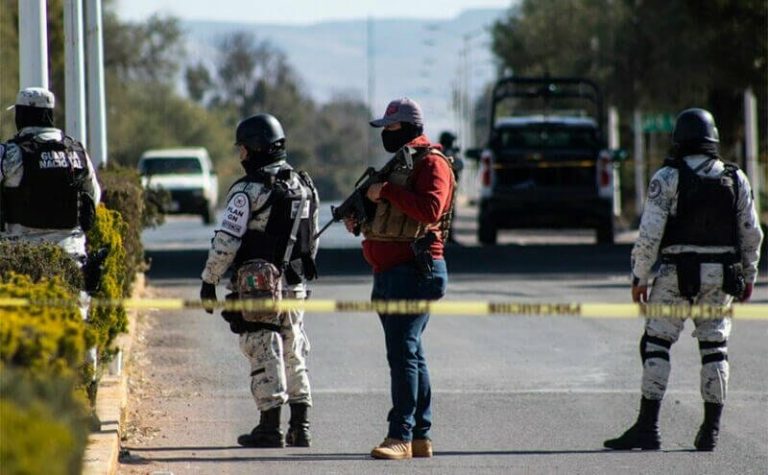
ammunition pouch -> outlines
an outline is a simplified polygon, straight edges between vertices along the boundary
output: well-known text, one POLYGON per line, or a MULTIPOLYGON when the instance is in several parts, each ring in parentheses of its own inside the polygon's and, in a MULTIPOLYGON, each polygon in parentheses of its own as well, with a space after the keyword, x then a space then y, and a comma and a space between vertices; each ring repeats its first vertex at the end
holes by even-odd
MULTIPOLYGON (((282 286, 281 273, 275 265, 263 259, 253 259, 243 263, 237 270, 235 274, 235 289, 240 300, 270 300, 276 304, 282 299, 282 286)), ((278 324, 279 309, 241 310, 241 316, 247 322, 273 324, 278 324)))
POLYGON ((702 263, 719 263, 723 265, 723 281, 722 288, 724 292, 730 295, 741 297, 746 286, 742 266, 736 255, 731 253, 711 254, 702 254, 689 252, 662 256, 662 263, 675 264, 678 281, 678 288, 682 297, 691 300, 698 294, 701 288, 701 272, 700 268, 702 263))
POLYGON ((743 267, 741 263, 733 263, 731 264, 724 264, 723 269, 723 284, 722 288, 724 292, 740 299, 743 297, 746 287, 746 281, 743 270, 743 267))

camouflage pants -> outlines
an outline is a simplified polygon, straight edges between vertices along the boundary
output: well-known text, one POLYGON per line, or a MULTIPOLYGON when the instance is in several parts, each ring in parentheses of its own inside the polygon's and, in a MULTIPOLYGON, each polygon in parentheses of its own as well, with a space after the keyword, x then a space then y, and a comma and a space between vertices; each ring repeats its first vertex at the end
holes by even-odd
MULTIPOLYGON (((700 391, 704 402, 723 403, 726 397, 729 368, 727 357, 727 342, 731 329, 731 319, 694 319, 695 331, 691 334, 698 339, 702 363, 700 374, 700 391)), ((642 380, 642 395, 648 399, 659 400, 665 395, 671 367, 669 351, 672 344, 676 342, 684 326, 685 320, 673 318, 646 319, 645 329, 646 335, 641 342, 641 353, 645 353, 642 380)), ((729 306, 734 298, 722 291, 723 270, 721 264, 703 263, 701 267, 701 289, 695 298, 693 304, 708 304, 729 306)), ((688 301, 681 296, 678 289, 677 274, 674 265, 663 264, 654 282, 649 299, 650 303, 675 304, 684 304, 688 301)))
POLYGON ((311 347, 303 326, 303 310, 290 310, 279 315, 278 320, 280 331, 262 330, 244 333, 239 336, 239 346, 244 355, 249 359, 251 368, 251 391, 259 411, 265 411, 287 403, 297 403, 312 404, 306 360, 311 347))

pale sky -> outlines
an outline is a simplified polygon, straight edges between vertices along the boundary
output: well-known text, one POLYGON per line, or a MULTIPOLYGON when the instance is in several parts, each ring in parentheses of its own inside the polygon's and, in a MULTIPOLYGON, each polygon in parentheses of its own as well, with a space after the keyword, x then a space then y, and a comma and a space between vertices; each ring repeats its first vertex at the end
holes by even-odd
POLYGON ((117 0, 117 10, 120 17, 125 20, 142 20, 154 13, 169 14, 184 19, 229 21, 253 23, 292 24, 308 24, 330 20, 339 20, 362 19, 370 16, 374 18, 424 18, 446 19, 456 17, 462 10, 482 8, 508 8, 515 0, 117 0))

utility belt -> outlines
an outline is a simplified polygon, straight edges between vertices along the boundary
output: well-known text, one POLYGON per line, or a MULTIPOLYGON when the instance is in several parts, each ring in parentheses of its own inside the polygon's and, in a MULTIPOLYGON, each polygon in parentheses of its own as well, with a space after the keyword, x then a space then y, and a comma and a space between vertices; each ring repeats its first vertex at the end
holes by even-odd
POLYGON ((703 253, 685 252, 674 254, 663 254, 661 258, 662 264, 675 264, 678 281, 678 286, 681 296, 691 301, 699 292, 701 288, 701 263, 717 263, 723 265, 723 278, 722 289, 725 293, 739 298, 743 296, 746 286, 743 268, 738 255, 734 253, 703 253))
MULTIPOLYGON (((278 314, 276 318, 269 322, 264 322, 260 321, 256 322, 248 321, 243 318, 241 311, 231 310, 223 310, 221 314, 222 318, 229 323, 231 331, 236 334, 265 330, 269 331, 280 332, 281 328, 278 314)), ((308 299, 312 293, 309 288, 304 290, 282 290, 282 297, 285 299, 308 299)), ((239 293, 233 292, 224 297, 228 301, 232 301, 239 300, 239 293)))

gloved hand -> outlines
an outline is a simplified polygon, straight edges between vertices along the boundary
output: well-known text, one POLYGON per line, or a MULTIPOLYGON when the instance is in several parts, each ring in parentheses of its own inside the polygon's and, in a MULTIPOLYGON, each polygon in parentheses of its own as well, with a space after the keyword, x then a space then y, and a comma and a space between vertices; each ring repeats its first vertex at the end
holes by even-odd
POLYGON ((747 302, 751 297, 753 290, 753 284, 751 283, 747 283, 746 282, 744 291, 740 299, 738 300, 741 302, 747 302))
POLYGON ((214 307, 213 302, 217 301, 216 290, 216 286, 207 282, 203 281, 200 291, 200 297, 203 303, 203 307, 208 314, 213 314, 214 307))
POLYGON ((635 285, 633 284, 631 289, 631 293, 633 302, 638 303, 647 303, 648 300, 647 295, 648 286, 635 285))

